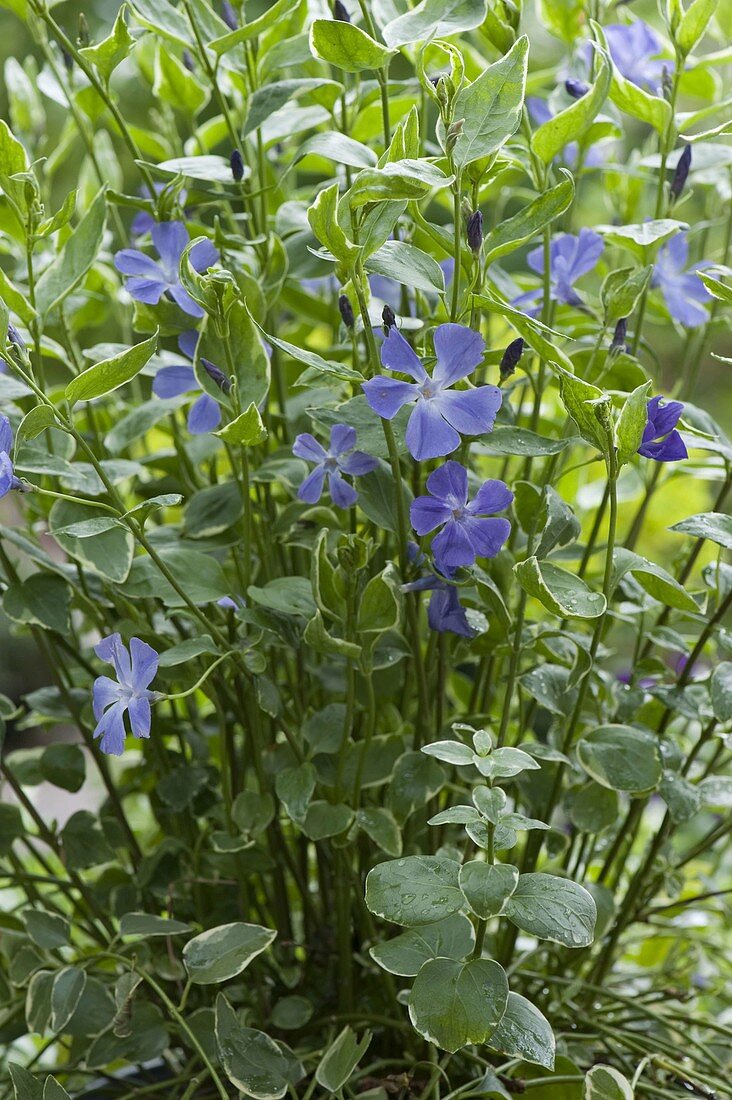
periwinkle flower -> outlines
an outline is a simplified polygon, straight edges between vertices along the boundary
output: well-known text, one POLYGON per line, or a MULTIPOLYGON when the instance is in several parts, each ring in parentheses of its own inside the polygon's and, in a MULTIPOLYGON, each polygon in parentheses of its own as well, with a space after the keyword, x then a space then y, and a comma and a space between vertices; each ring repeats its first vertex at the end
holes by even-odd
POLYGON ((671 317, 686 327, 695 327, 705 323, 709 317, 702 303, 706 303, 710 296, 700 278, 692 271, 686 269, 689 248, 686 233, 679 233, 660 248, 651 280, 651 286, 660 289, 671 317))
POLYGON ((647 23, 639 18, 628 24, 615 24, 606 26, 604 30, 611 58, 621 75, 631 82, 656 94, 659 89, 664 65, 664 61, 656 59, 663 48, 660 38, 647 23))
POLYGON ((494 515, 510 506, 514 496, 503 481, 489 479, 482 484, 472 501, 468 501, 468 477, 466 467, 451 459, 428 476, 426 486, 429 494, 415 498, 410 509, 410 520, 413 528, 420 537, 440 528, 432 543, 432 550, 438 570, 447 576, 460 567, 472 566, 478 557, 492 558, 497 554, 508 537, 511 527, 509 520, 494 515))
MULTIPOLYGON (((465 608, 461 605, 457 586, 451 583, 447 577, 431 568, 426 575, 402 586, 402 592, 419 591, 431 591, 428 607, 428 626, 437 633, 451 632, 461 636, 472 638, 476 633, 469 624, 465 608)), ((409 558, 418 564, 423 564, 425 560, 416 543, 409 543, 409 558)))
POLYGON ((12 428, 6 415, 0 414, 0 499, 12 490, 21 488, 21 483, 15 475, 13 463, 10 456, 13 443, 13 435, 12 428))
POLYGON ((94 738, 101 737, 100 749, 107 754, 122 755, 126 734, 124 715, 128 713, 130 730, 136 738, 149 738, 151 726, 151 702, 158 696, 148 689, 158 670, 159 656, 151 646, 135 637, 130 640, 129 649, 123 644, 119 633, 114 633, 101 641, 94 649, 100 659, 113 665, 116 680, 106 675, 96 678, 93 687, 93 709, 97 725, 94 731, 94 738))
MULTIPOLYGON (((160 368, 153 381, 152 390, 155 395, 163 399, 175 397, 201 388, 192 366, 183 364, 160 368)), ((217 401, 204 391, 194 402, 189 411, 188 418, 188 429, 193 435, 214 431, 221 421, 221 410, 217 401)), ((196 331, 190 330, 181 334, 178 340, 178 345, 183 355, 192 361, 195 357, 195 352, 198 336, 196 331)), ((216 366, 203 359, 202 364, 209 374, 225 392, 231 383, 216 366)))
POLYGON ((328 451, 308 432, 297 435, 291 451, 295 456, 314 464, 314 468, 298 488, 298 499, 309 504, 315 504, 320 500, 327 475, 330 495, 335 505, 345 509, 354 504, 359 496, 354 487, 344 480, 343 474, 356 477, 369 473, 377 467, 379 460, 355 448, 357 434, 354 428, 344 424, 334 424, 331 429, 328 451))
POLYGON ((644 457, 661 462, 682 460, 688 457, 686 445, 676 427, 683 411, 684 406, 682 402, 674 401, 664 402, 661 396, 650 398, 647 404, 647 424, 637 453, 644 457))
MULTIPOLYGON (((140 250, 134 249, 124 249, 116 253, 114 260, 115 266, 123 275, 128 276, 126 287, 133 298, 148 305, 156 305, 167 292, 185 313, 199 318, 204 316, 204 311, 188 294, 180 284, 179 268, 180 258, 189 240, 188 232, 183 222, 169 221, 153 225, 151 231, 152 239, 161 261, 155 261, 140 250)), ((190 252, 190 261, 195 270, 200 273, 205 271, 219 259, 219 253, 210 241, 206 240, 198 243, 190 252)))
MULTIPOLYGON (((146 210, 137 213, 132 222, 130 229, 131 236, 136 237, 152 231, 157 222, 154 216, 146 210)), ((183 209, 187 198, 187 193, 186 189, 181 189, 177 195, 177 203, 183 209)), ((160 195, 168 185, 162 182, 154 182, 153 187, 156 195, 160 195)), ((148 194, 147 188, 143 188, 138 193, 145 198, 148 194)), ((185 55, 189 51, 183 51, 183 59, 185 64, 185 55)))
MULTIPOLYGON (((583 300, 573 287, 577 280, 594 269, 604 249, 604 243, 601 235, 583 227, 577 235, 565 233, 554 238, 550 245, 550 297, 557 302, 570 305, 581 305, 583 300)), ((513 304, 532 307, 527 312, 539 312, 544 289, 538 288, 516 297, 513 304)), ((538 246, 527 255, 528 266, 539 275, 544 273, 544 255, 543 246, 538 246)))
POLYGON ((391 421, 404 405, 415 404, 407 426, 406 441, 411 455, 418 461, 444 456, 454 451, 460 444, 462 435, 477 436, 491 431, 503 397, 497 386, 489 385, 458 391, 452 389, 453 385, 470 374, 482 361, 485 343, 481 335, 468 327, 453 323, 444 323, 434 331, 434 345, 437 361, 431 377, 414 351, 399 331, 392 326, 382 345, 381 360, 386 369, 410 375, 415 381, 410 383, 379 375, 362 384, 369 405, 379 416, 391 421))

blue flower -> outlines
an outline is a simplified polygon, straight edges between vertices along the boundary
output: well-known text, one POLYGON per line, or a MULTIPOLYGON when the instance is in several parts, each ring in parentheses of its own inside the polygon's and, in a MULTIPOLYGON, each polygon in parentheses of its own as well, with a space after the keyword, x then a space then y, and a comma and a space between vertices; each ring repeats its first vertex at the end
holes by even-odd
POLYGON ((468 501, 468 471, 458 462, 450 460, 431 473, 426 483, 429 495, 417 497, 411 505, 410 516, 413 529, 421 536, 440 528, 432 543, 432 550, 437 568, 448 577, 457 568, 471 566, 478 557, 492 558, 497 554, 510 533, 510 522, 504 518, 494 518, 494 514, 509 507, 513 500, 513 494, 501 480, 488 480, 483 483, 472 501, 468 501))
POLYGON ((14 467, 10 455, 13 443, 13 432, 8 418, 0 413, 0 499, 12 490, 21 488, 21 484, 14 472, 14 467))
MULTIPOLYGON (((562 234, 552 240, 550 247, 550 298, 560 303, 572 305, 582 305, 582 299, 573 287, 577 280, 594 269, 604 249, 603 238, 590 230, 583 227, 578 235, 562 234)), ((543 289, 537 288, 516 297, 511 304, 532 307, 527 313, 531 314, 540 312, 543 289)), ((539 275, 544 273, 544 259, 543 246, 538 246, 527 255, 528 266, 539 275)))
MULTIPOLYGON (((155 395, 164 399, 178 396, 191 391, 197 391, 201 389, 192 366, 181 364, 160 369, 154 379, 152 389, 155 395)), ((221 421, 221 410, 217 401, 204 392, 195 401, 189 410, 188 419, 188 429, 193 435, 214 431, 221 421)), ((182 353, 190 360, 194 359, 198 335, 195 331, 190 330, 181 334, 178 340, 178 345, 182 353)), ((218 370, 213 365, 202 359, 205 369, 218 370)))
MULTIPOLYGON (((157 304, 166 291, 183 311, 194 317, 204 317, 204 311, 187 293, 180 283, 179 270, 180 257, 189 241, 187 229, 182 222, 168 221, 152 226, 151 233, 153 242, 160 258, 160 264, 138 249, 124 249, 116 253, 114 260, 115 266, 122 274, 129 276, 126 285, 131 296, 140 302, 150 305, 157 304)), ((218 260, 219 254, 211 242, 207 240, 199 243, 191 250, 190 261, 196 271, 203 272, 218 260)))
POLYGON ((702 303, 708 302, 710 296, 700 278, 693 271, 685 270, 688 259, 689 248, 686 233, 678 234, 659 249, 650 285, 661 290, 671 317, 686 327, 695 327, 705 323, 708 318, 708 314, 702 303))
MULTIPOLYGON (((135 216, 130 227, 130 234, 134 237, 140 236, 152 230, 157 223, 155 217, 150 213, 144 210, 138 212, 135 216)), ((180 208, 184 209, 187 196, 187 190, 181 189, 178 194, 177 198, 177 202, 180 208)), ((168 185, 162 182, 155 182, 153 186, 156 194, 160 195, 168 185)), ((147 188, 142 188, 139 193, 143 196, 147 195, 147 188)))
POLYGON ((638 19, 630 24, 617 24, 606 26, 604 30, 612 60, 621 75, 631 82, 654 93, 659 91, 664 65, 671 67, 669 62, 656 59, 662 48, 661 40, 648 24, 642 20, 638 19))
POLYGON ((297 435, 291 451, 296 456, 314 464, 314 468, 302 483, 298 491, 298 499, 309 504, 317 504, 322 494, 326 475, 332 500, 339 508, 347 508, 354 504, 358 497, 357 491, 343 478, 343 474, 356 477, 369 473, 377 467, 378 460, 362 451, 354 450, 357 438, 355 429, 344 424, 335 424, 331 429, 328 451, 308 432, 297 435))
POLYGON ((406 405, 415 404, 408 423, 405 439, 411 455, 418 461, 448 455, 460 445, 462 435, 477 436, 491 431, 502 400, 501 392, 496 386, 487 385, 460 391, 450 389, 454 384, 468 375, 480 364, 484 353, 484 342, 481 335, 468 327, 448 322, 437 327, 434 334, 434 345, 437 362, 431 378, 422 363, 406 340, 396 328, 391 328, 382 345, 381 360, 387 369, 411 376, 416 381, 409 383, 380 375, 362 384, 369 406, 381 417, 390 421, 406 405))
POLYGON ((93 737, 101 737, 100 747, 103 752, 114 755, 122 755, 126 734, 124 716, 128 712, 131 732, 137 738, 149 738, 151 726, 151 702, 158 696, 148 688, 158 670, 159 656, 151 646, 134 637, 130 640, 129 650, 123 644, 119 633, 114 633, 101 641, 94 649, 100 659, 113 665, 117 680, 104 676, 98 677, 93 684, 93 710, 97 724, 93 737))
MULTIPOLYGON (((437 633, 451 632, 461 636, 472 638, 476 632, 469 624, 466 612, 460 603, 458 589, 456 585, 450 583, 446 577, 431 569, 426 576, 402 586, 402 592, 419 591, 431 591, 431 595, 428 607, 428 626, 437 633)), ((409 543, 410 558, 418 564, 423 564, 425 559, 415 543, 409 543)))
POLYGON ((686 446, 676 427, 683 411, 684 406, 682 402, 670 401, 664 404, 661 395, 650 399, 647 404, 647 424, 637 453, 643 456, 660 462, 681 460, 689 457, 686 446))

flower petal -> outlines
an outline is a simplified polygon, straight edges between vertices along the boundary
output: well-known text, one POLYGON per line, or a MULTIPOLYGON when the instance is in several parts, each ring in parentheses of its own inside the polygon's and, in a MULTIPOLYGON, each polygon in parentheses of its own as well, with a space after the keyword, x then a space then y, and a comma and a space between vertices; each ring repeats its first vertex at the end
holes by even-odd
POLYGON ((12 449, 13 441, 13 434, 11 425, 8 417, 0 413, 0 453, 5 453, 9 456, 12 449))
POLYGON ((167 221, 156 224, 151 231, 152 240, 157 250, 167 275, 171 277, 171 281, 177 282, 180 257, 189 240, 189 236, 185 225, 179 221, 167 221))
POLYGON ((101 737, 100 748, 103 753, 119 756, 123 754, 126 735, 124 720, 125 704, 121 701, 116 703, 107 710, 98 722, 93 734, 95 738, 101 737))
POLYGON ((214 398, 204 393, 194 402, 189 412, 187 424, 191 434, 202 434, 214 431, 221 421, 221 408, 214 398))
POLYGON ((434 381, 444 388, 467 376, 482 362, 486 343, 480 333, 466 326, 453 323, 444 323, 436 328, 433 339, 437 362, 432 376, 434 381))
POLYGON ((117 252, 114 257, 114 264, 118 271, 125 275, 132 276, 139 276, 156 281, 165 282, 165 275, 158 263, 141 251, 136 249, 124 249, 117 252))
POLYGON ((344 509, 353 505, 358 497, 357 491, 348 483, 343 478, 339 472, 332 472, 329 476, 329 489, 330 495, 334 503, 340 508, 344 509))
POLYGON ((160 368, 153 381, 152 390, 153 394, 163 399, 171 398, 199 388, 193 368, 183 365, 160 368))
POLYGON ((653 434, 651 438, 655 439, 664 436, 676 427, 683 412, 684 406, 683 402, 677 401, 664 402, 662 396, 658 395, 648 401, 647 409, 649 425, 653 426, 653 434))
POLYGON ((675 461, 682 460, 688 457, 688 452, 685 444, 678 431, 674 430, 664 439, 656 442, 643 442, 637 452, 643 456, 656 461, 675 461))
POLYGON ((496 556, 509 536, 511 529, 511 523, 506 518, 476 518, 472 517, 465 521, 467 533, 477 557, 491 558, 496 556))
POLYGON ((661 290, 671 317, 685 327, 696 327, 706 322, 708 318, 707 310, 698 300, 698 294, 695 283, 704 286, 694 274, 660 279, 661 290))
POLYGON ((120 700, 121 696, 121 689, 118 682, 105 675, 97 678, 94 682, 92 692, 92 706, 95 719, 99 721, 107 708, 120 700))
POLYGON ((439 632, 450 632, 467 637, 472 637, 475 633, 469 625, 465 610, 460 604, 457 589, 452 585, 448 585, 433 592, 428 605, 428 624, 432 630, 439 632))
POLYGON ((468 504, 467 509, 473 516, 490 515, 506 509, 510 506, 514 498, 514 494, 503 481, 496 479, 489 479, 482 484, 472 501, 468 504))
POLYGON ((131 730, 134 736, 138 738, 149 738, 151 727, 151 707, 148 695, 134 696, 129 702, 128 709, 131 730))
POLYGON ((131 665, 129 652, 122 642, 120 634, 116 632, 100 641, 95 648, 95 654, 102 660, 112 664, 120 682, 129 682, 131 671, 131 665))
POLYGON ((384 366, 391 370, 410 375, 418 382, 424 382, 428 376, 420 360, 407 341, 396 328, 392 327, 382 343, 381 354, 381 361, 384 366))
POLYGON ((343 453, 352 449, 355 445, 357 437, 355 428, 345 424, 336 424, 331 427, 329 450, 330 455, 336 457, 343 453))
POLYGON ((475 560, 476 554, 464 524, 451 519, 434 539, 432 543, 432 551, 438 568, 442 570, 451 570, 472 565, 475 560))
POLYGON ((4 451, 0 453, 0 498, 4 497, 14 486, 15 478, 13 464, 8 454, 4 451))
POLYGON ((453 390, 440 392, 432 401, 437 404, 444 419, 461 434, 475 436, 490 432, 493 427, 496 414, 502 403, 502 394, 499 388, 493 385, 485 385, 473 389, 457 391, 453 390))
POLYGON ((325 475, 325 471, 323 465, 317 465, 305 479, 300 486, 298 490, 297 497, 302 501, 309 504, 314 504, 318 502, 322 494, 325 475))
POLYGON ((460 436, 442 417, 437 399, 420 398, 409 418, 405 437, 408 449, 413 458, 418 461, 439 457, 452 453, 460 444, 460 436))
POLYGON ((301 433, 296 438, 292 447, 292 454, 309 462, 321 463, 326 459, 327 455, 325 450, 321 444, 309 433, 301 433))
POLYGON ((147 689, 157 672, 159 661, 158 653, 149 645, 140 639, 133 636, 130 641, 131 671, 131 685, 137 693, 147 689))
POLYGON ((449 506, 442 501, 434 497, 424 495, 416 498, 410 506, 410 522, 417 534, 421 536, 431 532, 451 518, 452 512, 449 506))
POLYGON ((201 318, 204 316, 204 311, 188 294, 179 283, 175 285, 169 285, 167 289, 174 300, 184 312, 190 316, 201 318))
POLYGON ((199 335, 196 330, 192 329, 181 333, 178 339, 178 346, 182 354, 192 360, 195 358, 195 353, 199 335))
POLYGON ((192 248, 189 256, 191 264, 196 271, 200 273, 205 271, 216 263, 219 258, 219 253, 211 241, 206 240, 198 243, 192 248))
POLYGON ((466 468, 460 463, 454 460, 449 460, 431 473, 427 479, 426 486, 431 494, 445 503, 451 510, 465 506, 468 495, 468 478, 466 468))
POLYGON ((383 419, 392 420, 403 406, 416 400, 419 391, 416 384, 400 381, 384 376, 377 376, 361 384, 369 405, 383 419))
POLYGON ((156 305, 160 300, 167 288, 164 282, 141 277, 132 277, 127 280, 126 289, 133 298, 145 304, 152 305, 156 305))
POLYGON ((378 466, 378 460, 374 457, 364 452, 356 450, 339 461, 338 465, 343 472, 353 476, 361 476, 370 472, 378 466))

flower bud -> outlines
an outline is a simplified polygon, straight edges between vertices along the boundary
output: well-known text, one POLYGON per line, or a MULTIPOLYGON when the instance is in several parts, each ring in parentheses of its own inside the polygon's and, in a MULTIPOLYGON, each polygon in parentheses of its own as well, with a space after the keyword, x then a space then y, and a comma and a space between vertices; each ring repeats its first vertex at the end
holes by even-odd
POLYGON ((661 83, 663 96, 668 102, 671 99, 673 91, 673 82, 671 74, 665 63, 662 67, 662 78, 661 83))
POLYGON ((396 326, 396 317, 394 312, 388 304, 383 306, 382 317, 384 334, 388 336, 390 329, 396 326))
POLYGON ((570 96, 575 99, 580 99, 589 91, 589 87, 586 82, 573 78, 568 78, 565 82, 565 89, 570 96))
POLYGON ((82 48, 89 46, 91 41, 88 24, 86 18, 82 12, 78 18, 77 43, 82 48))
POLYGON ((467 222, 466 231, 468 245, 475 255, 479 255, 483 241, 483 216, 481 210, 475 210, 469 217, 467 222))
POLYGON ((350 23, 351 21, 348 11, 342 1, 343 0, 334 0, 333 9, 333 16, 334 20, 350 23))
POLYGON ((187 48, 182 51, 182 61, 184 66, 189 72, 193 72, 195 69, 195 63, 193 57, 191 53, 187 48))
POLYGON ((221 15, 223 20, 232 31, 239 29, 239 21, 235 9, 229 0, 222 0, 221 11, 221 15))
MULTIPOLYGON (((462 131, 464 119, 460 119, 453 122, 449 127, 447 131, 445 146, 445 150, 448 154, 452 152, 462 131)), ((444 82, 441 81, 440 88, 444 88, 444 82)))
POLYGON ((15 326, 11 322, 8 325, 7 339, 12 344, 21 352, 25 350, 25 344, 15 326))
POLYGON ((627 318, 620 318, 616 324, 612 340, 610 346, 610 353, 618 354, 627 350, 626 344, 627 324, 627 318))
POLYGON ((514 372, 522 356, 525 342, 523 338, 518 337, 509 344, 505 350, 501 359, 499 367, 501 381, 506 381, 514 372))
POLYGON ((692 148, 690 144, 686 144, 679 158, 670 187, 670 195, 673 201, 679 198, 687 180, 692 160, 692 148))
POLYGON ((231 389, 231 380, 216 366, 207 359, 201 358, 201 364, 208 375, 212 380, 223 392, 228 394, 231 389))
POLYGON ((230 158, 230 163, 233 179, 238 182, 242 180, 244 175, 244 165, 242 155, 238 148, 232 151, 230 158))
POLYGON ((355 323, 355 317, 351 302, 347 295, 341 294, 338 300, 338 307, 344 324, 347 328, 353 330, 355 323))
POLYGON ((67 50, 62 47, 61 49, 61 53, 64 65, 67 71, 67 73, 71 74, 73 70, 74 66, 74 61, 73 57, 67 50))

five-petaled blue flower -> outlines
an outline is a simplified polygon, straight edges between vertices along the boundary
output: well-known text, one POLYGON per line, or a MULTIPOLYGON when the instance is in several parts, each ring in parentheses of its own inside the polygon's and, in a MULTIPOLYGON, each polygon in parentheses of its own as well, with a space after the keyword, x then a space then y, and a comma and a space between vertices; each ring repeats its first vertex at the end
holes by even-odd
POLYGON ((683 411, 683 402, 673 401, 664 404, 661 395, 650 399, 647 404, 647 423, 638 453, 643 456, 660 462, 681 460, 689 457, 686 446, 676 427, 683 411))
POLYGON ((471 566, 478 557, 492 558, 498 553, 510 532, 510 522, 504 518, 497 518, 493 514, 509 507, 513 500, 513 494, 503 481, 489 479, 482 484, 472 501, 468 502, 468 477, 466 467, 451 459, 429 475, 426 485, 429 494, 415 499, 411 505, 410 516, 412 527, 421 537, 440 527, 440 531, 432 541, 432 550, 437 568, 448 577, 457 568, 471 566))
POLYGON ((309 504, 316 504, 321 497, 326 476, 332 501, 340 508, 347 508, 354 504, 358 497, 358 492, 343 478, 344 473, 355 478, 373 471, 378 464, 378 460, 362 451, 354 450, 357 438, 356 429, 344 424, 334 424, 331 429, 328 451, 308 432, 297 435, 292 448, 293 455, 315 464, 314 468, 301 484, 297 494, 299 499, 309 504))
MULTIPOLYGON (((190 391, 196 391, 201 389, 192 366, 181 364, 160 369, 154 379, 152 389, 154 394, 161 398, 172 398, 190 391)), ((216 430, 221 420, 221 410, 217 400, 204 392, 195 401, 189 410, 188 419, 188 429, 193 434, 200 434, 216 430)), ((190 360, 194 359, 198 335, 196 331, 190 330, 181 334, 178 340, 180 351, 190 360)))
MULTIPOLYGON (((150 305, 156 305, 166 291, 185 313, 195 317, 204 317, 204 311, 188 294, 180 284, 179 268, 180 258, 189 240, 188 231, 182 222, 168 221, 154 225, 151 230, 152 239, 160 258, 158 263, 138 249, 123 249, 115 254, 114 263, 120 272, 129 277, 126 286, 132 297, 141 302, 150 305)), ((204 272, 219 259, 218 251, 209 240, 198 243, 190 252, 190 261, 196 271, 204 272)))
POLYGON ((604 28, 610 54, 617 69, 627 80, 654 93, 658 92, 664 67, 673 68, 672 63, 657 59, 662 47, 659 37, 647 23, 639 18, 629 24, 613 24, 604 28))
POLYGON ((699 277, 692 270, 686 270, 689 248, 686 233, 682 232, 663 245, 659 251, 652 276, 651 285, 660 289, 671 317, 686 327, 696 327, 706 322, 708 318, 707 311, 702 303, 709 301, 710 295, 699 277))
POLYGON ((137 738, 149 738, 151 726, 151 701, 156 698, 156 693, 147 689, 158 671, 159 656, 151 646, 134 637, 130 640, 129 649, 123 644, 119 633, 114 633, 101 641, 94 649, 100 659, 113 665, 117 680, 104 676, 98 677, 93 684, 93 709, 97 724, 93 737, 101 737, 100 747, 103 752, 114 755, 122 755, 126 734, 124 716, 128 712, 131 732, 137 738))
POLYGON ((12 490, 20 488, 21 484, 14 472, 14 467, 10 455, 13 443, 13 434, 9 419, 4 415, 0 413, 0 499, 12 490))
POLYGON ((410 376, 416 381, 409 383, 380 375, 362 384, 369 406, 381 417, 390 421, 406 404, 416 404, 407 424, 406 442, 411 455, 418 461, 444 456, 454 451, 460 444, 462 435, 477 436, 491 431, 502 400, 501 390, 492 384, 460 391, 451 390, 453 385, 471 373, 482 361, 485 342, 479 333, 465 326, 447 322, 437 327, 434 333, 434 345, 437 361, 431 378, 410 345, 396 328, 391 328, 382 345, 381 358, 384 367, 410 376))
MULTIPOLYGON (((460 603, 458 589, 456 585, 450 583, 447 578, 435 570, 430 570, 426 575, 402 586, 402 592, 419 591, 430 591, 431 595, 428 607, 428 626, 437 633, 449 632, 471 638, 477 633, 471 627, 468 621, 466 611, 460 603)), ((412 542, 409 546, 409 556, 413 562, 420 565, 425 563, 425 559, 419 550, 417 544, 412 542)))
MULTIPOLYGON (((579 305, 583 301, 573 286, 577 280, 594 269, 604 249, 603 238, 591 230, 583 228, 578 235, 562 234, 552 240, 550 246, 550 297, 557 302, 572 305, 579 305)), ((540 312, 543 296, 543 288, 537 288, 514 298, 512 305, 531 306, 526 312, 530 315, 540 312)), ((540 275, 544 273, 544 257, 543 246, 538 246, 527 255, 528 266, 540 275)))

